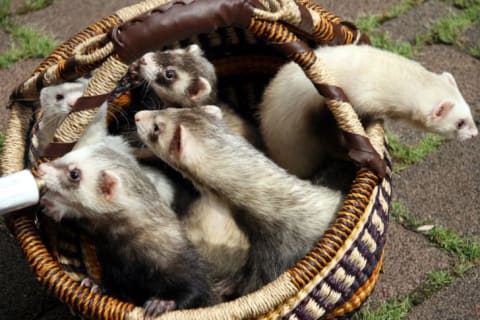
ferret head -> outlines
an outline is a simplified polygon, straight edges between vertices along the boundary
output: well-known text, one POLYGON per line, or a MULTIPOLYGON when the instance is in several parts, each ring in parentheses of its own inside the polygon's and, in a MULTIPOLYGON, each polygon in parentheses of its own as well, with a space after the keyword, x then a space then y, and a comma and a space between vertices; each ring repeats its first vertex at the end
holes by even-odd
POLYGON ((40 103, 43 111, 45 115, 49 115, 57 113, 68 114, 79 97, 81 97, 86 86, 88 80, 80 79, 75 82, 69 82, 58 85, 43 88, 40 92, 40 103))
POLYGON ((464 99, 453 76, 448 71, 436 76, 439 77, 433 81, 437 81, 439 85, 431 84, 428 86, 435 91, 423 93, 431 98, 427 100, 433 101, 432 108, 427 116, 426 126, 432 131, 451 139, 466 140, 478 135, 478 131, 469 106, 464 99))
POLYGON ((208 161, 208 150, 215 150, 218 139, 212 139, 217 132, 225 132, 226 128, 222 120, 222 112, 218 107, 210 105, 200 107, 184 109, 172 108, 153 111, 140 111, 135 115, 135 119, 140 139, 158 156, 171 165, 178 167, 185 167, 193 168, 204 161, 208 161))
POLYGON ((191 45, 184 49, 179 49, 151 52, 147 53, 137 62, 139 70, 140 77, 146 80, 160 98, 168 104, 184 107, 192 107, 210 103, 215 97, 216 77, 214 67, 204 56, 202 51, 198 45, 191 45))
MULTIPOLYGON (((60 220, 63 216, 67 215, 85 218, 100 222, 103 216, 108 219, 112 213, 118 215, 125 210, 135 210, 138 202, 131 199, 144 199, 148 201, 155 197, 149 197, 149 191, 154 189, 153 185, 150 185, 148 179, 142 179, 142 173, 133 159, 110 148, 104 142, 75 150, 49 163, 44 163, 39 166, 39 176, 45 183, 45 197, 48 201, 58 203, 64 208, 72 208, 72 210, 56 213, 55 219, 60 220)), ((118 216, 116 221, 121 218, 118 216)))

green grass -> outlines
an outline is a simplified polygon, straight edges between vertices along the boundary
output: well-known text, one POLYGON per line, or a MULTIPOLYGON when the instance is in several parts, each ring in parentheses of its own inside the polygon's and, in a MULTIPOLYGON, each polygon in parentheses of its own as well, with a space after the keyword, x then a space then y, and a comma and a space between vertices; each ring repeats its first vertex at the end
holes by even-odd
POLYGON ((427 278, 426 283, 434 290, 438 290, 443 288, 451 284, 455 279, 455 278, 451 273, 450 271, 444 270, 435 270, 437 271, 432 271, 427 274, 427 278))
POLYGON ((392 220, 400 224, 406 228, 413 231, 418 232, 418 228, 422 226, 431 226, 432 222, 428 220, 424 219, 420 219, 413 216, 411 214, 408 210, 402 203, 397 200, 392 200, 390 207, 390 215, 392 220))
POLYGON ((425 2, 427 0, 405 0, 400 3, 392 6, 387 9, 381 13, 368 14, 363 16, 358 17, 355 23, 359 28, 359 29, 368 34, 372 33, 375 29, 383 23, 387 21, 395 18, 403 14, 408 11, 415 6, 425 2))
POLYGON ((464 31, 476 21, 480 20, 480 4, 475 4, 458 13, 451 15, 439 20, 432 28, 431 32, 431 36, 434 41, 441 43, 461 46, 461 36, 464 31))
POLYGON ((414 7, 423 3, 427 1, 425 0, 405 0, 400 3, 396 5, 394 5, 387 9, 385 13, 383 15, 385 20, 384 21, 395 18, 405 13, 414 7))
POLYGON ((11 1, 9 0, 0 0, 0 21, 4 20, 10 13, 11 1))
POLYGON ((58 46, 58 42, 50 35, 41 33, 31 27, 23 26, 18 26, 11 22, 5 22, 4 25, 7 32, 11 34, 14 40, 14 44, 7 50, 0 55, 0 68, 5 68, 18 61, 23 59, 34 58, 44 58, 54 50, 58 46))
POLYGON ((471 238, 465 237, 459 235, 454 231, 450 229, 440 227, 436 227, 427 233, 429 240, 440 248, 459 257, 461 263, 477 263, 480 259, 480 243, 471 238))
POLYGON ((475 48, 471 48, 468 50, 469 54, 476 58, 480 59, 480 48, 478 47, 473 47, 475 48))
POLYGON ((480 0, 443 0, 443 2, 445 2, 454 6, 458 8, 463 9, 471 7, 475 5, 479 5, 480 4, 480 0))
MULTIPOLYGON (((480 263, 480 244, 471 239, 463 237, 450 230, 438 227, 436 227, 426 234, 430 241, 449 253, 453 254, 459 258, 454 267, 449 270, 434 270, 426 274, 426 280, 406 296, 384 302, 378 307, 373 310, 367 307, 354 317, 355 320, 395 320, 404 318, 414 307, 423 303, 428 300, 431 296, 440 290, 450 285, 457 279, 480 263)), ((419 225, 419 222, 415 222, 408 211, 402 204, 397 201, 393 201, 391 205, 391 214, 395 221, 400 218, 407 222, 407 225, 419 225)))
POLYGON ((357 314, 354 318, 354 320, 399 320, 405 317, 411 310, 414 306, 408 296, 406 298, 398 300, 393 300, 382 303, 379 307, 374 310, 370 310, 368 307, 363 310, 357 314))
POLYGON ((399 54, 408 58, 410 58, 414 55, 415 51, 414 47, 409 43, 404 41, 396 40, 392 39, 392 38, 388 32, 383 32, 378 34, 372 34, 370 37, 373 46, 379 48, 399 54))
MULTIPOLYGON (((425 233, 430 242, 431 242, 443 250, 458 257, 460 262, 456 271, 456 273, 461 275, 469 269, 472 263, 475 264, 480 263, 480 243, 473 238, 461 236, 453 230, 438 226, 436 226, 425 233)), ((403 204, 396 200, 392 200, 390 207, 390 215, 394 221, 398 222, 408 229, 415 231, 416 228, 430 223, 429 221, 415 218, 403 204)))
POLYGON ((399 172, 403 170, 410 165, 425 159, 429 155, 438 149, 443 143, 445 139, 437 135, 431 134, 426 134, 424 138, 419 142, 415 145, 408 145, 401 142, 398 137, 391 133, 387 133, 388 142, 392 157, 396 166, 395 171, 399 172))
POLYGON ((44 8, 52 4, 54 0, 24 0, 24 4, 21 9, 16 13, 19 14, 24 14, 33 11, 39 10, 44 8))

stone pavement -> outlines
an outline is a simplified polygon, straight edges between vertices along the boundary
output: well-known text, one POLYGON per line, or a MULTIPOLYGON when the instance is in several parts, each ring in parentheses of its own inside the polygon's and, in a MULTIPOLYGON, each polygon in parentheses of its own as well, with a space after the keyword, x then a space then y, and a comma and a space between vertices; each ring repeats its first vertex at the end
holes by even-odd
MULTIPOLYGON (((478 162, 480 155, 480 143, 478 138, 462 143, 454 141, 444 142, 423 160, 415 162, 394 176, 395 213, 390 224, 384 267, 375 291, 359 319, 480 319, 480 244, 480 169, 478 162), (462 240, 449 247, 439 240, 439 236, 429 236, 417 230, 418 224, 432 225, 452 230, 452 235, 462 240), (448 274, 448 280, 441 285, 433 285, 437 274, 448 274), (401 315, 384 312, 385 308, 400 310, 401 315), (463 250, 462 243, 469 243, 469 249, 463 250), (441 249, 437 243, 442 243, 447 249, 441 249)), ((355 21, 361 16, 388 16, 372 28, 372 35, 380 36, 382 32, 388 32, 392 41, 402 41, 415 49, 413 57, 430 69, 437 72, 448 70, 454 75, 478 122, 480 112, 480 23, 470 23, 465 30, 461 30, 454 45, 441 44, 434 38, 425 37, 426 41, 419 43, 418 39, 435 29, 437 22, 465 10, 452 5, 453 1, 431 0, 427 1, 383 0, 319 0, 320 4, 344 18, 355 21), (404 8, 398 13, 392 14, 392 8, 404 8), (472 56, 472 48, 477 50, 477 59, 472 56)), ((0 319, 72 319, 67 309, 48 294, 36 281, 16 244, 4 225, 0 222, 0 284, 0 319)), ((15 16, 17 22, 54 35, 61 42, 90 23, 135 0, 107 1, 56 0, 46 8, 15 16)), ((30 73, 40 60, 36 59, 26 59, 0 70, 0 104, 5 105, 12 89, 30 73)), ((391 132, 399 136, 401 142, 415 144, 426 138, 424 134, 403 125, 388 123, 391 132)), ((13 37, 2 30, 0 34, 0 55, 14 45, 13 37)), ((0 110, 0 131, 4 130, 7 113, 2 106, 0 110)), ((12 11, 22 7, 23 1, 12 1, 12 11)), ((473 8, 478 1, 455 1, 470 4, 473 8)))

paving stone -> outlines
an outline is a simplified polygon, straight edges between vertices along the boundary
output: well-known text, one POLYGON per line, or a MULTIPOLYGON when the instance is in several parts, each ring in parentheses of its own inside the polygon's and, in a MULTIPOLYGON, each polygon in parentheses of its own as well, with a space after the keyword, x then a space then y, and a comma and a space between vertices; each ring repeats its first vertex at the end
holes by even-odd
POLYGON ((34 26, 40 28, 48 33, 55 35, 61 40, 66 40, 83 29, 99 19, 109 15, 113 13, 117 10, 129 5, 140 2, 136 0, 103 1, 87 0, 63 0, 56 1, 51 5, 44 9, 29 13, 18 18, 18 22, 28 25, 34 26), (67 18, 61 19, 58 17, 65 17, 67 18))
MULTIPOLYGON (((11 235, 3 223, 0 223, 0 282, 2 286, 0 302, 0 318, 5 320, 28 319, 33 319, 44 312, 46 306, 59 305, 59 303, 47 293, 45 289, 37 282, 20 249, 11 235)), ((70 319, 65 311, 60 319, 70 319)))
POLYGON ((434 0, 432 1, 428 1, 415 7, 415 9, 409 11, 394 19, 387 21, 378 28, 379 31, 387 31, 395 39, 406 41, 413 43, 415 42, 415 36, 418 34, 423 34, 427 32, 434 23, 436 21, 443 17, 448 15, 455 10, 454 8, 442 1, 434 0))
POLYGON ((428 300, 416 308, 408 315, 407 320, 436 320, 440 319, 449 320, 467 320, 480 319, 480 303, 478 291, 480 287, 480 266, 470 271, 463 277, 457 280, 451 285, 435 294, 428 300))
POLYGON ((32 59, 30 60, 21 61, 5 69, 0 69, 0 83, 2 84, 0 87, 0 131, 4 131, 7 122, 8 112, 6 108, 11 92, 23 81, 27 79, 41 61, 41 59, 32 59))
MULTIPOLYGON (((421 216, 430 215, 440 224, 454 227, 464 234, 480 234, 478 214, 479 174, 478 169, 479 147, 478 140, 461 144, 451 141, 425 162, 413 166, 394 181, 394 192, 413 214, 421 216)), ((422 236, 403 229, 391 222, 384 269, 371 300, 376 301, 406 293, 420 283, 427 271, 450 265, 449 257, 431 246, 422 236)), ((0 314, 2 319, 28 319, 43 312, 39 319, 70 319, 64 306, 57 307, 35 280, 19 250, 0 223, 0 281, 5 284, 0 295, 0 314)), ((58 0, 50 7, 21 17, 21 21, 45 28, 48 32, 53 32, 61 39, 66 39, 92 22, 129 3, 137 1, 74 1, 58 0)), ((424 49, 418 59, 437 72, 449 69, 454 74, 469 103, 480 111, 480 62, 449 46, 432 46, 424 49)), ((450 315, 448 308, 455 311, 454 317, 441 319, 476 319, 478 314, 459 312, 459 306, 470 304, 476 308, 480 299, 478 273, 469 273, 462 279, 414 310, 410 319, 429 319, 429 314, 436 316, 431 319, 439 319, 439 315, 450 315), (424 309, 431 304, 434 312, 424 309), (468 286, 469 281, 473 281, 473 286, 468 286)), ((351 20, 363 13, 381 11, 403 0, 348 1, 326 0, 317 2, 339 15, 351 20)), ((0 70, 0 103, 4 106, 11 90, 29 75, 40 60, 30 60, 25 62, 20 62, 6 70, 0 70)), ((5 109, 0 106, 0 120, 5 109)))
POLYGON ((426 278, 426 274, 432 270, 447 269, 453 265, 453 258, 438 249, 434 248, 428 240, 423 235, 407 230, 395 222, 391 221, 389 225, 384 264, 374 292, 370 298, 368 303, 373 308, 382 301, 405 296, 421 284, 426 278))
POLYGON ((399 4, 403 0, 362 0, 364 1, 348 0, 341 1, 335 0, 320 0, 316 2, 320 5, 325 8, 346 20, 354 21, 358 17, 370 13, 380 13, 384 11, 393 5, 399 4))
POLYGON ((466 50, 472 49, 473 48, 480 49, 480 22, 476 22, 471 26, 462 34, 461 39, 462 43, 466 50))
POLYGON ((11 36, 2 30, 0 28, 0 54, 4 52, 10 48, 12 44, 13 44, 11 40, 11 36))
POLYGON ((23 8, 25 3, 25 0, 14 0, 10 1, 10 12, 13 13, 17 12, 23 8))
POLYGON ((385 122, 385 127, 387 131, 391 133, 398 138, 400 142, 407 145, 414 146, 418 143, 425 137, 427 133, 422 129, 417 128, 407 123, 402 121, 386 119, 385 122))
POLYGON ((395 181, 394 191, 398 198, 407 208, 414 217, 421 219, 428 219, 439 225, 452 228, 460 234, 474 236, 480 239, 480 220, 478 216, 478 208, 480 208, 480 167, 477 162, 480 154, 480 144, 477 138, 463 142, 451 141, 440 147, 438 151, 422 162, 418 163, 403 171, 395 181))

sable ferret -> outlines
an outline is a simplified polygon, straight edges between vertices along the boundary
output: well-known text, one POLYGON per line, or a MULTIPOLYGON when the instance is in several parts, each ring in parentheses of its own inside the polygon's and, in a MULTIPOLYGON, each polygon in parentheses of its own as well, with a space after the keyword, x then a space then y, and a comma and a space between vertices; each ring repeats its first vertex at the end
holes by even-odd
POLYGON ((109 294, 145 307, 145 317, 155 316, 173 309, 194 308, 208 305, 214 302, 214 296, 211 289, 208 266, 200 257, 186 237, 184 227, 159 191, 164 189, 154 184, 130 153, 130 149, 121 137, 105 136, 106 130, 103 123, 99 120, 106 109, 106 104, 100 111, 93 123, 89 126, 74 150, 60 158, 39 166, 39 176, 45 183, 46 191, 41 200, 46 214, 58 221, 65 217, 76 219, 95 240, 99 261, 102 267, 102 286, 109 294))
MULTIPOLYGON (((217 102, 216 86, 217 80, 214 67, 204 56, 202 51, 198 45, 191 45, 186 48, 153 52, 148 53, 138 60, 135 67, 140 77, 146 80, 166 106, 181 108, 196 108, 206 103, 217 102)), ((213 278, 220 281, 231 274, 237 272, 244 264, 249 244, 245 235, 238 227, 232 218, 230 205, 214 194, 202 189, 200 197, 191 203, 186 214, 182 219, 187 227, 187 235, 200 253, 212 266, 212 274, 213 278)), ((231 130, 247 139, 252 143, 258 145, 258 132, 226 105, 222 103, 222 110, 225 115, 226 121, 231 130)))
POLYGON ((151 87, 162 101, 164 101, 166 107, 176 107, 180 108, 191 107, 196 107, 208 104, 212 104, 219 105, 222 109, 225 121, 232 131, 242 136, 255 146, 261 148, 261 139, 257 130, 248 122, 235 113, 235 111, 226 104, 218 100, 216 87, 217 79, 214 67, 210 61, 206 59, 200 47, 196 43, 184 48, 152 52, 146 54, 136 62, 135 67, 138 71, 140 78, 144 79, 151 87))
POLYGON ((289 174, 240 137, 232 133, 221 120, 222 114, 220 109, 214 106, 206 106, 192 109, 166 109, 158 111, 141 111, 135 115, 139 136, 150 149, 162 159, 181 172, 201 188, 206 188, 237 208, 234 212, 235 220, 247 234, 250 244, 247 261, 236 289, 236 294, 244 294, 252 291, 277 277, 281 273, 291 266, 310 250, 334 217, 342 201, 342 193, 323 187, 314 185, 289 174))
MULTIPOLYGON (((438 75, 427 70, 418 63, 393 53, 367 46, 346 45, 331 47, 320 47, 314 51, 337 85, 343 89, 350 100, 354 109, 362 118, 375 119, 387 117, 395 119, 401 119, 426 130, 437 133, 449 138, 468 139, 478 134, 470 109, 461 94, 453 76, 446 72, 438 75)), ((269 156, 278 164, 292 173, 302 178, 310 178, 319 168, 327 155, 331 154, 331 140, 338 140, 338 130, 325 119, 332 118, 326 106, 325 100, 318 92, 299 66, 293 62, 284 66, 270 82, 264 93, 263 100, 259 107, 262 137, 269 156)))

